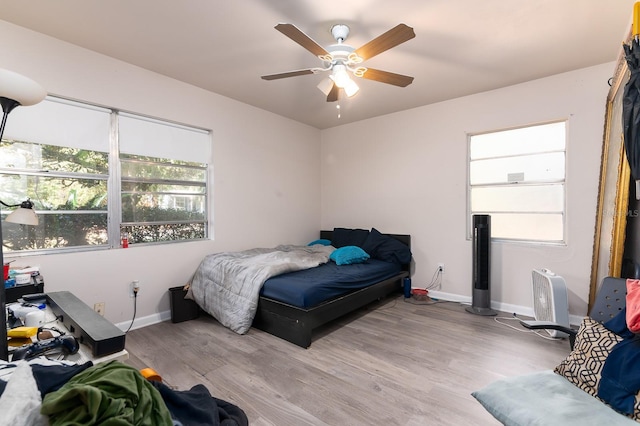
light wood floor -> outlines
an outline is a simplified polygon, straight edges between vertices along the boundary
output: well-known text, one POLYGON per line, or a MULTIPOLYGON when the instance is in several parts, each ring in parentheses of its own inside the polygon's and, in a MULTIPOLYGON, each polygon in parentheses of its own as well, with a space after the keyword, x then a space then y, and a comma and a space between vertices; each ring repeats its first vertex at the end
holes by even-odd
MULTIPOLYGON (((317 333, 310 348, 305 350, 254 328, 245 335, 237 335, 208 316, 180 323, 166 322, 128 332, 125 345, 130 354, 129 364, 137 368, 152 367, 161 375, 166 383, 182 391, 202 382, 214 396, 240 406, 247 414, 251 425, 499 425, 469 393, 498 378, 553 368, 569 353, 569 342, 546 340, 533 333, 517 331, 497 322, 494 317, 484 317, 467 313, 462 305, 448 302, 431 305, 417 305, 405 302, 401 296, 382 301, 341 319, 317 333)), ((504 319, 505 323, 518 327, 517 321, 504 319)), ((498 318, 508 318, 512 315, 499 313, 498 318)))

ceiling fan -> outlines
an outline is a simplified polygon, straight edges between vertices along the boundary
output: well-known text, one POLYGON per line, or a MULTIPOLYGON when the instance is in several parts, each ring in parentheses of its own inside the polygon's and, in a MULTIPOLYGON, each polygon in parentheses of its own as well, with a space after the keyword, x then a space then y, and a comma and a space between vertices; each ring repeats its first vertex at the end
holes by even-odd
POLYGON ((349 34, 349 26, 342 24, 335 25, 331 28, 331 32, 337 43, 324 48, 292 24, 280 23, 274 28, 288 37, 315 55, 323 62, 324 66, 262 76, 261 79, 272 80, 331 71, 330 76, 319 83, 318 87, 327 97, 327 102, 337 101, 341 88, 349 98, 358 92, 359 88, 351 78, 349 74, 359 77, 401 87, 405 87, 412 83, 413 77, 361 66, 362 62, 415 37, 415 32, 412 28, 404 24, 400 24, 379 36, 357 49, 344 43, 349 34))

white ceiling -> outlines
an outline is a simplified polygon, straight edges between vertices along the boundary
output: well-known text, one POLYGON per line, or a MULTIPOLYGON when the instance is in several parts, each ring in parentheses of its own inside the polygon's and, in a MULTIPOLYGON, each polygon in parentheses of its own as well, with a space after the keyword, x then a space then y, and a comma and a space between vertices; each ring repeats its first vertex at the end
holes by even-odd
POLYGON ((103 0, 32 0, 26 1, 0 0, 0 19, 19 25, 293 119, 321 129, 515 84, 546 76, 617 60, 622 42, 630 30, 634 0, 397 0, 270 0, 103 0), (361 90, 355 97, 340 101, 341 119, 337 118, 336 103, 327 103, 325 96, 315 87, 326 75, 307 75, 271 81, 260 79, 261 75, 321 66, 320 60, 272 27, 281 22, 294 24, 323 47, 335 43, 330 33, 331 26, 338 23, 349 24, 351 31, 346 43, 357 48, 400 23, 414 27, 416 37, 367 61, 362 65, 415 77, 414 83, 404 88, 357 78, 361 90))

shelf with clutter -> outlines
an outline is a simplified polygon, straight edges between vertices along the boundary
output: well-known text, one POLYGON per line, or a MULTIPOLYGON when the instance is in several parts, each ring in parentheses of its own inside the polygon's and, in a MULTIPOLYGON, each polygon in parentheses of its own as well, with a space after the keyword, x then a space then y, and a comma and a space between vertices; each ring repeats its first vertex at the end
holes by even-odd
POLYGON ((4 263, 4 284, 6 299, 6 303, 16 302, 21 297, 26 294, 44 293, 44 279, 40 272, 39 266, 21 266, 11 267, 10 263, 4 263))

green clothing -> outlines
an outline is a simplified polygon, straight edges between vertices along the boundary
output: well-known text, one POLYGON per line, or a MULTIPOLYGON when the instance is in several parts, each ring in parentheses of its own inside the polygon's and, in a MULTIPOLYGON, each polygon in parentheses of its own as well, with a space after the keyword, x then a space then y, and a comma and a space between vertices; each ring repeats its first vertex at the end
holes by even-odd
POLYGON ((101 425, 108 426, 147 425, 151 426, 172 425, 171 415, 158 390, 143 377, 138 370, 117 361, 94 365, 73 377, 58 390, 45 395, 41 408, 41 414, 49 416, 50 426, 63 425, 101 425))

